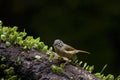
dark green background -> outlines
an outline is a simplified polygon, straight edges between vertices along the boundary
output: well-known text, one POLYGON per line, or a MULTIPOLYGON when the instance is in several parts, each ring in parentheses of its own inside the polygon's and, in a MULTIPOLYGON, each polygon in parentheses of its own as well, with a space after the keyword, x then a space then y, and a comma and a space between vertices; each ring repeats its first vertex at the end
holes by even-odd
POLYGON ((120 1, 114 0, 115 1, 103 0, 0 0, 0 20, 4 21, 3 22, 3 25, 8 26, 15 26, 13 25, 19 26, 19 30, 27 29, 26 30, 27 34, 29 35, 33 35, 35 38, 40 36, 42 41, 43 41, 50 46, 52 46, 54 40, 58 38, 62 40, 66 43, 71 45, 78 49, 86 50, 87 51, 91 52, 91 54, 90 55, 84 54, 78 54, 80 60, 83 60, 84 62, 88 62, 89 65, 95 65, 95 71, 100 71, 105 64, 109 64, 105 71, 105 74, 111 73, 115 75, 116 75, 120 74, 120 64, 119 60, 120 54, 119 48, 120 44, 120 1))

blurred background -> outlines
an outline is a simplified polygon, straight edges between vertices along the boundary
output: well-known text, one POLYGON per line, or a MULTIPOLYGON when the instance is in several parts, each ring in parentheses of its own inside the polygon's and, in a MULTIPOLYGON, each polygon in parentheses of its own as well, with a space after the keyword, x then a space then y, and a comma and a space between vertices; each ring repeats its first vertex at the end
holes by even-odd
POLYGON ((52 46, 54 40, 59 38, 69 45, 73 46, 78 49, 85 50, 91 53, 90 55, 84 54, 77 54, 80 60, 83 60, 83 62, 87 62, 90 65, 95 65, 95 72, 97 72, 101 71, 101 70, 105 64, 109 64, 108 65, 104 72, 106 74, 110 73, 116 75, 120 74, 120 61, 119 63, 120 52, 119 48, 120 44, 120 1, 118 0, 108 1, 110 0, 0 0, 0 20, 2 20, 4 26, 17 26, 19 27, 19 31, 23 31, 25 29, 28 34, 26 35, 30 35, 35 37, 33 38, 41 37, 41 41, 44 41, 48 46, 52 46))

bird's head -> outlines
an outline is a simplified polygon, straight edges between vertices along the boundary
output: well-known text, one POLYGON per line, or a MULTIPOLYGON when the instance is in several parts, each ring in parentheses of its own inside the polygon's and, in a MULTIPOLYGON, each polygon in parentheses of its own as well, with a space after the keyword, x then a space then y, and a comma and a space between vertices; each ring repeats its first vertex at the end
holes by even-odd
POLYGON ((53 44, 54 48, 55 48, 59 49, 63 47, 64 45, 63 41, 59 39, 56 39, 53 44))

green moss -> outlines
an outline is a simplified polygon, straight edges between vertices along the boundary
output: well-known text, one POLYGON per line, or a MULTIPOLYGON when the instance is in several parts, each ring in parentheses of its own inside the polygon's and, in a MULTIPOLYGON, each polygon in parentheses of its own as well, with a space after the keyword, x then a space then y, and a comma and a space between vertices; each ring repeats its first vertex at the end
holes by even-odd
POLYGON ((37 55, 35 55, 36 60, 38 60, 38 62, 41 58, 41 56, 37 55))
POLYGON ((10 76, 7 80, 18 80, 17 76, 15 74, 14 76, 10 76))
POLYGON ((4 70, 4 73, 8 75, 10 75, 14 74, 14 67, 10 67, 10 68, 4 70))
POLYGON ((93 73, 94 69, 94 65, 91 66, 87 64, 87 63, 82 61, 78 61, 77 57, 75 57, 72 59, 72 63, 73 63, 80 66, 81 67, 86 70, 95 75, 97 77, 101 79, 102 80, 120 80, 120 74, 119 76, 115 78, 114 75, 110 74, 106 75, 103 74, 104 71, 107 66, 107 64, 105 65, 104 66, 100 72, 94 73, 93 73))
POLYGON ((51 67, 54 72, 62 73, 63 70, 65 65, 62 63, 61 62, 60 66, 57 66, 53 64, 51 67))
POLYGON ((51 53, 49 57, 49 61, 53 60, 55 56, 53 56, 55 55, 51 53))
POLYGON ((118 78, 117 76, 116 80, 120 80, 120 75, 118 75, 118 78))
POLYGON ((25 31, 25 30, 22 32, 18 32, 17 29, 18 31, 18 27, 17 26, 11 27, 5 27, 7 26, 2 27, 2 21, 0 21, 0 39, 6 43, 6 46, 10 46, 12 43, 15 44, 19 45, 24 49, 28 49, 26 50, 34 48, 35 49, 40 50, 46 53, 47 51, 51 52, 50 51, 49 49, 48 51, 48 46, 44 44, 45 43, 40 41, 40 37, 39 37, 35 39, 34 40, 33 36, 26 36, 27 34, 25 31))
POLYGON ((44 46, 42 50, 45 54, 46 53, 48 49, 48 46, 44 46))
POLYGON ((21 65, 21 61, 20 57, 18 57, 15 64, 17 65, 21 65))
POLYGON ((2 62, 6 61, 6 57, 4 56, 2 56, 1 59, 2 62))
POLYGON ((0 69, 5 69, 7 66, 4 64, 0 64, 0 69))
POLYGON ((55 72, 62 73, 64 66, 62 63, 60 66, 57 66, 53 64, 51 67, 52 71, 55 72))
POLYGON ((1 37, 1 40, 5 41, 6 39, 6 35, 5 34, 1 34, 0 39, 1 37))
POLYGON ((7 45, 8 47, 12 44, 8 41, 6 41, 5 45, 6 43, 6 47, 7 45))
POLYGON ((5 76, 0 76, 0 80, 20 80, 17 75, 15 75, 14 67, 9 67, 4 64, 1 64, 0 66, 0 70, 1 70, 3 75, 3 72, 5 76))
POLYGON ((0 80, 6 80, 4 78, 0 78, 0 80))
MULTIPOLYGON (((8 47, 12 45, 18 45, 24 49, 27 50, 34 49, 39 50, 45 53, 51 53, 52 51, 52 47, 48 48, 48 46, 43 43, 45 42, 40 41, 40 37, 39 37, 35 39, 34 38, 33 36, 26 36, 27 34, 25 31, 25 30, 22 32, 18 32, 18 30, 17 32, 18 28, 17 26, 11 27, 6 26, 2 27, 2 21, 0 21, 0 41, 4 42, 6 45, 8 47)), ((4 62, 6 61, 6 57, 2 56, 0 56, 0 60, 3 62, 0 64, 0 69, 2 69, 3 73, 7 76, 2 77, 1 75, 0 80, 16 80, 17 78, 16 74, 15 76, 14 73, 15 75, 14 67, 7 67, 4 62)), ((14 64, 17 65, 21 65, 21 62, 20 57, 18 57, 14 64)), ((41 56, 37 55, 35 56, 36 60, 40 60, 41 58, 41 56)))

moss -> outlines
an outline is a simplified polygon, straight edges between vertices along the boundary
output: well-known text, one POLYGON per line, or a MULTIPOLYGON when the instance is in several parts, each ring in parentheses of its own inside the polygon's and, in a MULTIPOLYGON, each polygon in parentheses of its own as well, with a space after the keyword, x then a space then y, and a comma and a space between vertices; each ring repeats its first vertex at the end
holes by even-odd
POLYGON ((36 60, 38 60, 38 62, 41 58, 41 56, 37 55, 35 55, 36 60))
POLYGON ((6 43, 6 47, 7 45, 8 47, 12 44, 8 41, 6 41, 5 45, 6 43))
MULTIPOLYGON (((40 41, 40 37, 39 37, 35 39, 34 40, 33 36, 26 36, 27 34, 25 31, 25 30, 22 32, 17 31, 18 29, 18 27, 16 26, 12 27, 8 27, 6 26, 2 27, 2 21, 0 21, 0 41, 6 43, 4 44, 8 47, 12 45, 18 45, 25 50, 35 49, 41 51, 45 53, 48 53, 46 52, 51 53, 52 51, 52 47, 48 48, 48 46, 43 43, 45 42, 40 41)), ((14 67, 10 66, 9 67, 5 65, 5 61, 7 60, 6 57, 2 56, 0 56, 0 59, 2 63, 0 63, 0 69, 5 76, 0 76, 0 80, 18 80, 18 79, 17 75, 14 74, 16 74, 14 70, 14 67)), ((15 62, 14 64, 17 65, 21 65, 21 61, 20 57, 18 57, 15 62)), ((40 60, 41 56, 37 55, 35 56, 36 60, 40 60)))
POLYGON ((10 75, 14 74, 14 67, 10 67, 10 68, 4 70, 4 73, 8 75, 10 75))
POLYGON ((2 62, 6 61, 6 57, 4 56, 2 56, 1 59, 2 62))
POLYGON ((114 75, 110 74, 106 75, 103 74, 105 73, 103 73, 107 66, 107 64, 103 66, 102 70, 99 72, 93 73, 94 71, 94 65, 91 66, 86 63, 87 62, 79 61, 75 55, 72 59, 72 63, 74 63, 74 64, 79 66, 91 73, 94 74, 94 75, 102 80, 120 80, 120 74, 119 76, 115 78, 114 75))
POLYGON ((5 69, 7 66, 4 64, 0 64, 0 69, 5 69))
POLYGON ((13 76, 11 76, 7 79, 10 80, 18 80, 17 76, 15 75, 13 76))
POLYGON ((0 78, 0 80, 20 80, 20 79, 16 74, 15 76, 14 67, 8 67, 10 68, 5 67, 7 68, 3 70, 3 71, 6 76, 4 78, 0 78))
POLYGON ((117 76, 116 80, 120 80, 120 75, 118 75, 118 78, 117 76))
POLYGON ((21 65, 21 61, 20 57, 18 57, 15 64, 17 65, 21 65))
POLYGON ((60 64, 60 66, 57 66, 53 64, 51 67, 54 72, 62 73, 64 66, 64 64, 60 64))
POLYGON ((115 78, 114 75, 110 74, 109 74, 105 76, 103 72, 104 72, 104 71, 107 66, 107 64, 105 65, 104 66, 100 72, 94 73, 93 73, 94 69, 94 65, 90 66, 85 62, 81 61, 78 61, 77 59, 72 62, 76 64, 76 65, 80 65, 79 66, 93 74, 97 77, 101 79, 102 80, 120 80, 120 74, 119 76, 115 78), (83 66, 82 67, 82 65, 83 65, 83 66))
POLYGON ((35 39, 34 40, 33 36, 26 36, 27 34, 25 31, 25 30, 22 32, 18 32, 17 29, 18 31, 18 27, 16 26, 12 27, 14 28, 8 27, 4 27, 6 26, 2 27, 2 22, 0 22, 0 39, 6 43, 6 46, 10 46, 11 44, 11 43, 19 45, 24 49, 30 49, 34 48, 35 49, 40 50, 46 53, 48 50, 48 46, 43 43, 45 42, 40 42, 40 37, 39 37, 35 39))
POLYGON ((53 60, 55 56, 53 55, 55 54, 50 54, 49 59, 49 61, 53 60))
POLYGON ((1 34, 0 39, 1 37, 1 40, 5 41, 6 39, 6 35, 5 34, 1 34))

